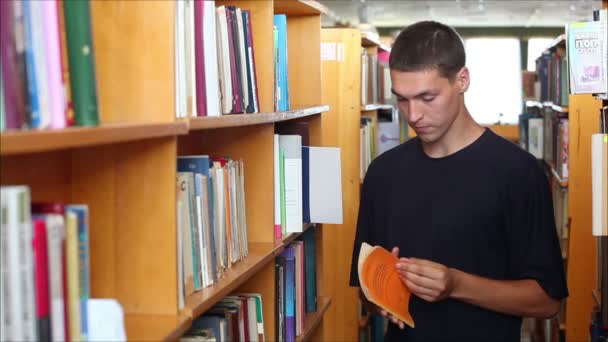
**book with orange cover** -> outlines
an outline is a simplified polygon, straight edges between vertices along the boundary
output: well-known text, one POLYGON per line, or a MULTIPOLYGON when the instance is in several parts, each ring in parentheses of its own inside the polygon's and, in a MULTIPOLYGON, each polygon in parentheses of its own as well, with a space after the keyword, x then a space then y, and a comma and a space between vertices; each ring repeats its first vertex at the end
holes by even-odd
POLYGON ((404 283, 401 280, 397 272, 396 265, 398 258, 384 248, 377 246, 372 246, 366 243, 362 243, 358 259, 358 266, 359 282, 362 290, 367 299, 370 301, 413 328, 415 326, 414 321, 409 312, 409 304, 411 293, 404 283))

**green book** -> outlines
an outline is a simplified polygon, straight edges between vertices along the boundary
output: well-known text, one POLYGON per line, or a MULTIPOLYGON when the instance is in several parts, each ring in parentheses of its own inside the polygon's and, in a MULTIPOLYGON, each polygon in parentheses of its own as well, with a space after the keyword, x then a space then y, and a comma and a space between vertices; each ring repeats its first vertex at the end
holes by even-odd
POLYGON ((68 60, 69 64, 73 106, 75 114, 75 122, 77 126, 95 126, 99 124, 95 70, 94 55, 92 36, 90 4, 89 0, 81 1, 63 1, 68 52, 68 60))
POLYGON ((286 232, 286 215, 285 192, 285 172, 284 168, 285 154, 284 149, 280 149, 279 156, 279 161, 280 167, 279 166, 280 177, 280 198, 281 218, 281 222, 282 236, 285 237, 287 233, 286 232))

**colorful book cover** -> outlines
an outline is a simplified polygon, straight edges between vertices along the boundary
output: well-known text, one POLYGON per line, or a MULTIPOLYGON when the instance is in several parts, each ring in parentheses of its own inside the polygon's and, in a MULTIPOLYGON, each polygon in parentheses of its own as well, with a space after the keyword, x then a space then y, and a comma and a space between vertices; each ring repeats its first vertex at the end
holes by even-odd
POLYGON ((31 2, 24 2, 24 7, 23 5, 25 24, 26 44, 25 48, 26 52, 26 60, 28 92, 30 107, 30 114, 31 120, 30 127, 34 129, 38 128, 42 125, 38 101, 36 72, 34 56, 34 44, 33 19, 31 11, 32 6, 31 2))
POLYGON ((79 272, 79 248, 78 225, 78 217, 76 213, 71 211, 66 211, 66 269, 68 313, 69 337, 71 341, 81 341, 81 321, 79 272))
POLYGON ((62 81, 61 58, 60 47, 59 26, 56 0, 50 1, 41 1, 43 20, 43 25, 45 48, 45 55, 47 74, 47 84, 49 91, 50 127, 56 129, 66 128, 65 103, 65 96, 62 81))
POLYGON ((59 36, 61 59, 62 82, 63 90, 65 97, 64 102, 66 122, 66 126, 73 126, 75 123, 74 110, 72 100, 72 92, 70 84, 70 72, 68 58, 67 44, 65 20, 63 8, 63 2, 66 0, 57 0, 57 7, 59 31, 59 36))
POLYGON ((17 57, 17 53, 15 39, 13 11, 14 2, 10 1, 0 1, 0 60, 2 72, 5 101, 5 129, 23 129, 25 112, 21 82, 18 74, 17 57))
POLYGON ((38 336, 41 341, 49 341, 51 337, 50 312, 49 285, 48 252, 47 244, 46 223, 44 217, 33 217, 33 237, 34 271, 36 298, 36 309, 38 336))

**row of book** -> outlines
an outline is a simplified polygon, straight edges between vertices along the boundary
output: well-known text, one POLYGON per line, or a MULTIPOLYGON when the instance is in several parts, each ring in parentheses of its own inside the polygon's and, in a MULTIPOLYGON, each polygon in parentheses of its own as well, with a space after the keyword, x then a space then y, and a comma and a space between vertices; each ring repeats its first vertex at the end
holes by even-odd
POLYGON ((178 156, 177 190, 178 256, 180 307, 184 307, 184 297, 198 290, 211 286, 217 282, 232 265, 248 255, 246 211, 245 207, 244 165, 242 160, 233 160, 227 157, 210 157, 206 155, 178 156))
POLYGON ((381 60, 377 54, 369 52, 366 48, 361 48, 361 105, 386 103, 390 102, 392 96, 391 87, 390 70, 387 62, 381 60))
POLYGON ((339 148, 309 146, 308 123, 304 122, 297 122, 277 129, 274 139, 274 221, 275 239, 280 240, 289 233, 302 232, 304 223, 315 223, 342 224, 342 212, 341 158, 339 148))
POLYGON ((0 341, 86 341, 88 336, 87 304, 90 294, 90 286, 88 209, 87 205, 65 205, 61 203, 31 203, 29 187, 25 186, 2 186, 1 191, 1 226, 0 243, 3 255, 1 262, 0 284, 2 296, 0 303, 0 341))
POLYGON ((301 335, 305 328, 305 319, 306 313, 317 312, 315 248, 315 228, 309 228, 300 235, 297 240, 290 244, 285 249, 275 260, 275 277, 276 287, 275 316, 277 320, 275 335, 279 341, 293 342, 297 336, 301 335))
POLYGON ((560 179, 567 180, 569 175, 569 119, 565 114, 555 111, 548 107, 542 109, 542 114, 529 112, 523 114, 519 116, 520 138, 520 146, 529 152, 537 158, 545 161, 555 172, 560 179))
POLYGON ((363 116, 360 120, 360 178, 364 179, 368 168, 372 161, 376 156, 376 141, 374 125, 373 119, 371 117, 367 117, 363 116))
MULTIPOLYGON (((204 116, 216 116, 227 114, 258 113, 260 111, 251 11, 232 6, 223 6, 215 7, 215 1, 187 0, 176 2, 175 40, 176 76, 176 114, 177 118, 204 116)), ((287 20, 285 15, 274 15, 274 36, 275 111, 289 111, 289 102, 287 66, 287 20)))
POLYGON ((537 80, 540 84, 540 92, 539 96, 541 102, 551 102, 560 106, 568 106, 569 102, 569 89, 568 64, 565 47, 559 46, 553 51, 546 51, 536 60, 537 80))
POLYGON ((7 0, 0 2, 1 39, 0 44, 1 55, 0 82, 0 130, 43 129, 61 129, 67 126, 94 126, 98 124, 97 93, 92 35, 90 6, 89 1, 68 1, 58 0, 36 1, 7 0))
POLYGON ((238 342, 253 341, 260 342, 265 341, 263 306, 262 296, 257 293, 237 293, 224 298, 217 303, 203 315, 193 320, 192 326, 180 340, 182 342, 210 342, 231 341, 238 342))

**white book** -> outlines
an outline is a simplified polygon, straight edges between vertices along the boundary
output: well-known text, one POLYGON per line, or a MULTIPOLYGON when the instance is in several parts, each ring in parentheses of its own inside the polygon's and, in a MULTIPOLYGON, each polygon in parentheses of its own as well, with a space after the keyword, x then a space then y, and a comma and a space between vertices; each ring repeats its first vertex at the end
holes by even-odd
POLYGON ((280 164, 279 141, 279 135, 275 133, 274 138, 274 220, 275 238, 279 238, 281 234, 281 208, 280 185, 280 164))
POLYGON ((188 174, 192 177, 192 173, 182 173, 178 172, 177 177, 178 193, 177 191, 178 213, 177 217, 178 221, 178 229, 182 231, 182 243, 183 279, 182 279, 185 296, 189 295, 195 291, 194 284, 194 268, 193 264, 194 252, 192 246, 192 234, 190 217, 188 186, 188 174))
POLYGON ((218 229, 218 235, 216 235, 216 239, 219 243, 218 256, 220 267, 224 270, 229 267, 228 256, 226 226, 225 200, 224 183, 224 174, 221 165, 217 162, 213 162, 213 174, 215 182, 214 183, 214 195, 215 199, 214 203, 215 219, 216 226, 218 229))
POLYGON ((196 80, 195 63, 196 59, 195 52, 195 29, 194 0, 185 0, 185 17, 186 21, 185 25, 186 67, 186 87, 187 109, 187 115, 190 117, 197 117, 196 90, 196 80))
POLYGON ((302 137, 299 135, 280 135, 279 138, 280 147, 284 152, 285 159, 284 160, 285 198, 286 228, 286 232, 302 232, 303 228, 303 218, 302 187, 302 137))
POLYGON ((340 148, 330 147, 306 147, 309 151, 309 199, 310 221, 315 223, 338 224, 343 224, 341 161, 341 152, 340 148))
POLYGON ((608 134, 593 134, 592 137, 592 228, 593 236, 608 236, 608 134))
POLYGON ((229 203, 230 207, 232 239, 232 251, 233 249, 232 261, 233 263, 241 259, 241 236, 239 226, 237 203, 236 180, 236 171, 235 164, 232 160, 227 163, 227 168, 229 175, 229 191, 230 201, 229 203))
POLYGON ((43 15, 42 2, 36 1, 28 1, 27 3, 30 7, 32 35, 33 50, 34 58, 34 66, 36 77, 36 89, 38 100, 38 104, 40 119, 39 129, 44 129, 50 127, 51 117, 51 109, 46 60, 46 49, 44 37, 43 15))
POLYGON ((217 47, 218 54, 219 76, 221 92, 222 108, 222 114, 228 114, 232 112, 232 101, 233 97, 232 90, 232 84, 230 64, 230 51, 227 22, 226 10, 225 6, 221 6, 216 9, 217 13, 216 21, 217 25, 217 41, 218 49, 217 47))
POLYGON ((247 233, 246 212, 246 201, 244 183, 244 164, 243 160, 239 160, 237 164, 238 166, 238 179, 239 183, 238 188, 239 195, 238 196, 240 202, 239 206, 240 210, 240 223, 242 234, 243 242, 243 256, 248 256, 248 237, 247 233))
POLYGON ((201 179, 201 185, 202 193, 201 200, 202 216, 204 241, 204 245, 206 260, 206 269, 208 285, 209 286, 213 285, 215 282, 213 269, 217 266, 213 265, 212 250, 212 243, 210 231, 211 227, 209 212, 209 204, 208 197, 209 191, 208 184, 208 177, 202 174, 201 179))
POLYGON ((63 290, 64 286, 63 277, 63 262, 62 264, 63 253, 62 246, 64 245, 66 236, 65 225, 65 221, 63 216, 58 214, 46 214, 46 221, 48 262, 50 293, 51 327, 52 341, 65 341, 64 301, 63 290))
POLYGON ((241 82, 241 88, 243 97, 243 101, 244 105, 243 110, 245 111, 249 104, 249 90, 247 80, 247 64, 246 49, 245 38, 243 28, 242 12, 240 8, 236 8, 235 13, 236 13, 236 17, 238 32, 234 36, 236 40, 238 37, 238 45, 240 52, 240 61, 236 62, 240 64, 241 76, 240 74, 241 82))
POLYGON ((255 342, 259 342, 258 333, 258 329, 256 307, 256 299, 252 297, 247 297, 248 319, 248 325, 250 341, 255 342))
POLYGON ((218 60, 217 55, 219 51, 217 46, 216 25, 215 1, 211 0, 207 0, 203 2, 204 15, 203 13, 203 37, 204 57, 205 79, 205 83, 207 110, 207 116, 220 116, 220 98, 219 91, 218 68, 218 60))
POLYGON ((9 300, 9 306, 6 319, 8 318, 8 329, 10 333, 8 340, 32 341, 37 339, 36 333, 35 300, 32 239, 32 226, 30 212, 30 201, 29 188, 24 186, 1 187, 2 197, 2 202, 7 204, 7 231, 8 249, 7 254, 9 267, 7 289, 9 300))
POLYGON ((201 189, 202 185, 202 175, 198 173, 194 173, 195 189, 195 195, 196 221, 197 225, 196 226, 198 231, 196 235, 200 253, 199 256, 199 264, 203 288, 209 286, 208 272, 207 265, 207 253, 206 249, 204 229, 203 225, 202 202, 202 189, 200 194, 198 194, 198 189, 201 189))
POLYGON ((543 159, 544 155, 544 124, 542 118, 531 118, 528 122, 528 152, 532 154, 535 158, 539 159, 543 159))
POLYGON ((186 82, 185 47, 185 3, 182 1, 176 1, 176 20, 175 37, 176 45, 175 49, 176 67, 176 117, 183 118, 187 116, 186 99, 186 82))

